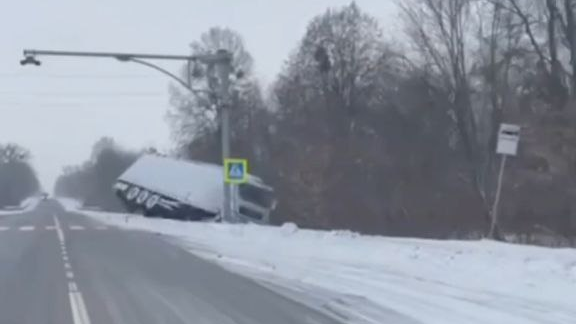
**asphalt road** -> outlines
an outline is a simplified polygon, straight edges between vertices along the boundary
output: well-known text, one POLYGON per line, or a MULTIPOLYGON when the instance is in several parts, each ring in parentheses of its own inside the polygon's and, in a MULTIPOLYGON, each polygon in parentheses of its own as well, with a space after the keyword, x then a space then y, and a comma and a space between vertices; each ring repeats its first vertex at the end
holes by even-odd
POLYGON ((55 201, 50 200, 39 204, 35 210, 24 214, 0 215, 0 324, 253 324, 338 324, 335 320, 246 278, 228 272, 213 264, 197 258, 153 234, 107 227, 79 214, 68 213, 55 201))

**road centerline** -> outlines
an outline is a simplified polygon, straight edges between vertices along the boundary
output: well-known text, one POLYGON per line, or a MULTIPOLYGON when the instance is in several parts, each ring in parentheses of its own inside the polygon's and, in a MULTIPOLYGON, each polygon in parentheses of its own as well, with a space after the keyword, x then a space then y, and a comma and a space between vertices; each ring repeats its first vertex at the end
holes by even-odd
MULTIPOLYGON (((66 239, 60 223, 57 216, 53 216, 55 226, 54 226, 57 232, 61 250, 61 255, 65 270, 65 274, 68 280, 68 291, 73 323, 76 324, 89 324, 91 323, 82 294, 79 289, 75 281, 73 281, 75 276, 69 261, 66 245, 66 239)), ((85 229, 82 227, 77 225, 76 229, 85 229)), ((70 230, 75 229, 71 225, 70 230)))
POLYGON ((53 216, 59 240, 62 246, 65 242, 65 239, 63 231, 60 225, 60 223, 57 217, 55 215, 53 216))

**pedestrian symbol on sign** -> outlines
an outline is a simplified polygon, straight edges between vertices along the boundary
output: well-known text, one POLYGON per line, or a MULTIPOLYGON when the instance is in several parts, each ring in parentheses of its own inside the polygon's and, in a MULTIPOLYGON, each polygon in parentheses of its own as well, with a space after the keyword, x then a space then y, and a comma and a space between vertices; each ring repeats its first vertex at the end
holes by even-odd
POLYGON ((247 181, 247 159, 226 159, 224 163, 225 165, 225 181, 228 183, 243 183, 247 181))
POLYGON ((233 179, 239 179, 243 178, 244 171, 243 170, 243 166, 239 164, 233 164, 232 166, 231 164, 230 170, 229 177, 233 179))

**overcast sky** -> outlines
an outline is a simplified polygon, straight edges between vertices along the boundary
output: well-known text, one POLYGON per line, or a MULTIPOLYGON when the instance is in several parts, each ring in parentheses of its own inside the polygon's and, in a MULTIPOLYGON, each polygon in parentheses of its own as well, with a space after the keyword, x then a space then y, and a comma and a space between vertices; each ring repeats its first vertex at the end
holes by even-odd
MULTIPOLYGON (((160 74, 140 66, 103 59, 43 58, 41 67, 22 67, 18 64, 24 48, 40 49, 188 54, 189 44, 211 26, 226 26, 238 31, 244 38, 246 46, 255 59, 255 69, 263 84, 270 84, 280 70, 284 61, 304 34, 308 21, 328 8, 349 4, 349 0, 100 0, 89 1, 68 0, 0 0, 0 143, 15 142, 31 150, 34 158, 33 163, 45 188, 52 190, 53 184, 63 166, 82 162, 88 157, 93 143, 102 136, 111 136, 124 146, 135 149, 148 145, 154 145, 166 149, 170 147, 170 132, 164 116, 168 109, 168 80, 160 74)), ((390 0, 356 0, 359 6, 377 18, 384 27, 395 14, 390 0)), ((162 65, 175 73, 178 69, 178 65, 170 63, 162 65)))

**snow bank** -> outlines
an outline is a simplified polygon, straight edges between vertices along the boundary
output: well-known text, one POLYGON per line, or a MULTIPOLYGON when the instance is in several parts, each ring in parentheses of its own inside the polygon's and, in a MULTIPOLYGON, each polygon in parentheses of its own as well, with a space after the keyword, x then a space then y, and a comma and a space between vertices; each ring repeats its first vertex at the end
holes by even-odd
POLYGON ((57 198, 57 199, 62 206, 63 206, 65 210, 74 212, 80 209, 82 205, 82 203, 76 200, 70 198, 58 197, 57 198))
POLYGON ((443 241, 365 236, 345 231, 323 231, 303 230, 290 223, 280 227, 268 227, 251 224, 245 225, 231 225, 208 223, 186 223, 168 220, 143 218, 127 218, 120 214, 81 211, 86 215, 116 226, 165 234, 176 239, 193 253, 218 262, 230 269, 310 295, 311 300, 320 298, 322 306, 345 314, 356 322, 368 323, 475 324, 563 324, 576 323, 576 249, 554 249, 506 244, 489 241, 443 241))
POLYGON ((30 197, 25 199, 21 202, 19 206, 16 206, 11 208, 3 209, 5 210, 0 209, 0 215, 15 214, 25 213, 35 209, 37 204, 39 203, 40 199, 39 197, 30 197))

